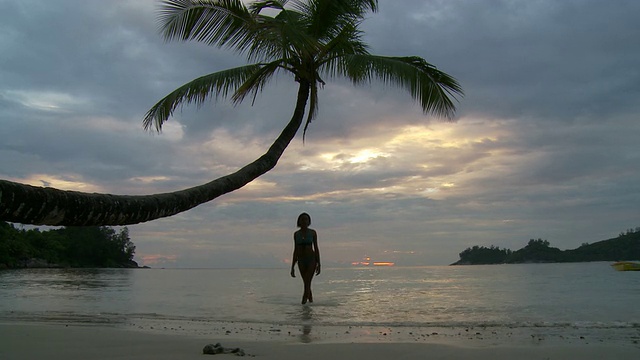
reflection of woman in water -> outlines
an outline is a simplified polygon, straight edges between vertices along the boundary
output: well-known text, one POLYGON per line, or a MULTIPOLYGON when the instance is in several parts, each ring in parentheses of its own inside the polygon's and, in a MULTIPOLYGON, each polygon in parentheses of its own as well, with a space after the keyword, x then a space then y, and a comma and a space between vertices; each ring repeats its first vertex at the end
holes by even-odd
POLYGON ((294 233, 294 249, 291 267, 291 276, 295 277, 294 265, 298 262, 299 271, 304 283, 304 291, 302 299, 302 304, 306 304, 306 301, 313 302, 313 298, 311 288, 311 282, 314 275, 319 275, 321 271, 319 248, 317 242, 317 234, 315 230, 309 228, 311 221, 310 214, 303 213, 298 216, 297 225, 300 229, 294 233))

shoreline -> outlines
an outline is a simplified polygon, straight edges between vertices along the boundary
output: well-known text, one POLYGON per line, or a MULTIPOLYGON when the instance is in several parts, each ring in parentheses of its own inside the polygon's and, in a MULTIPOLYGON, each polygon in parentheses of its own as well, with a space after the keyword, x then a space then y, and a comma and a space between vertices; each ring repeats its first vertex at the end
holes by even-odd
POLYGON ((640 350, 640 324, 636 323, 607 326, 596 323, 590 324, 551 324, 501 325, 495 324, 442 326, 435 324, 431 325, 339 324, 332 325, 317 323, 312 320, 294 323, 280 322, 255 322, 195 319, 181 319, 138 317, 118 317, 87 315, 71 318, 64 316, 0 318, 0 325, 45 326, 103 328, 159 335, 182 336, 197 338, 215 338, 262 342, 271 341, 290 343, 340 344, 345 343, 404 343, 458 345, 475 347, 496 346, 583 345, 603 344, 634 347, 640 350))
POLYGON ((596 323, 589 325, 581 324, 553 324, 501 325, 494 324, 445 326, 441 325, 377 324, 339 324, 333 325, 317 323, 313 321, 302 321, 297 323, 277 322, 254 322, 199 319, 181 319, 138 317, 117 317, 85 314, 71 318, 64 316, 30 317, 0 317, 0 324, 100 327, 162 335, 174 335, 200 338, 221 337, 242 341, 275 341, 291 343, 337 344, 342 343, 416 343, 449 344, 469 346, 483 346, 576 345, 603 344, 640 347, 640 324, 636 323, 613 326, 605 326, 596 323))
POLYGON ((444 333, 416 334, 412 337, 406 332, 390 329, 383 335, 384 329, 343 327, 316 327, 271 325, 263 324, 247 332, 246 324, 229 323, 213 325, 206 331, 183 331, 179 328, 159 328, 149 325, 143 326, 132 324, 128 326, 116 325, 51 322, 0 322, 0 359, 20 359, 45 358, 49 360, 102 359, 202 359, 202 351, 205 345, 220 343, 226 348, 241 348, 249 356, 267 360, 274 359, 293 360, 330 358, 336 360, 359 358, 382 360, 390 357, 412 359, 427 356, 431 359, 565 359, 569 358, 596 359, 640 356, 640 345, 631 341, 621 343, 589 339, 574 339, 561 335, 545 334, 544 329, 537 335, 526 339, 526 334, 512 335, 488 331, 483 335, 482 330, 469 334, 458 336, 444 333))

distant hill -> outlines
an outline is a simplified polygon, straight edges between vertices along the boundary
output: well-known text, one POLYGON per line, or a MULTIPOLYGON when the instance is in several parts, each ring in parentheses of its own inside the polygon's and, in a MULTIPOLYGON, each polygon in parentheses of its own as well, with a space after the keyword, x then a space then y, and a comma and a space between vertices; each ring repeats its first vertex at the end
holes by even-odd
POLYGON ((451 265, 509 264, 522 263, 545 263, 568 262, 616 261, 640 260, 640 227, 635 230, 631 229, 615 238, 604 240, 591 244, 586 243, 578 248, 569 250, 561 250, 551 246, 547 240, 537 239, 531 239, 525 247, 516 251, 494 247, 475 246, 466 249, 459 254, 460 259, 451 265))

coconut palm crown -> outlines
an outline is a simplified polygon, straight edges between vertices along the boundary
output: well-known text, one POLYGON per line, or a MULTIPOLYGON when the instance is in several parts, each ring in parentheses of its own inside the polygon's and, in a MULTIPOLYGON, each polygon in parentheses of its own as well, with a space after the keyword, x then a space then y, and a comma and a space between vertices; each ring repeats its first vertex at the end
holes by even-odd
POLYGON ((371 55, 358 27, 367 13, 378 11, 378 0, 278 0, 254 1, 248 6, 239 0, 163 0, 160 13, 161 32, 167 40, 194 40, 213 46, 232 49, 245 56, 250 64, 202 76, 183 85, 162 99, 149 110, 143 121, 144 128, 159 131, 177 108, 188 103, 201 104, 212 98, 229 97, 236 103, 256 96, 277 73, 289 73, 298 84, 297 98, 291 119, 264 155, 235 172, 195 187, 168 193, 131 196, 127 195, 93 194, 38 187, 0 180, 0 221, 42 225, 128 225, 170 216, 185 211, 242 187, 273 168, 304 122, 303 138, 318 109, 318 92, 328 78, 345 77, 357 85, 378 81, 408 91, 424 112, 449 119, 454 116, 456 95, 462 95, 462 89, 456 80, 418 56, 394 57, 371 55))
POLYGON ((358 27, 368 11, 377 12, 378 0, 289 0, 255 1, 247 7, 239 0, 168 0, 163 2, 161 13, 162 31, 166 40, 193 40, 219 47, 231 48, 244 55, 252 64, 210 74, 196 79, 175 90, 151 108, 144 119, 145 128, 155 127, 159 132, 163 124, 183 102, 203 103, 211 96, 229 95, 236 104, 250 95, 255 96, 279 72, 290 73, 301 86, 309 89, 309 110, 306 120, 303 136, 318 110, 318 88, 325 84, 323 77, 346 77, 355 84, 370 83, 373 79, 392 84, 409 91, 425 112, 448 118, 453 116, 455 107, 450 97, 463 92, 456 80, 419 57, 391 57, 371 55, 358 27), (264 13, 276 13, 271 16, 264 13))

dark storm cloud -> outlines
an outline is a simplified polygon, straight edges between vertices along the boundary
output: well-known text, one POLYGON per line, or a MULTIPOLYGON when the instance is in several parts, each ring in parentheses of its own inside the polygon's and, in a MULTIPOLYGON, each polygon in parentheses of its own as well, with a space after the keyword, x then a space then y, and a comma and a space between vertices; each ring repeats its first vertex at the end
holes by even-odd
POLYGON ((515 117, 525 115, 543 119, 566 121, 578 116, 600 117, 614 111, 632 112, 638 109, 637 100, 640 89, 640 75, 636 70, 636 65, 640 60, 639 39, 640 27, 634 19, 640 10, 640 4, 635 1, 617 1, 613 3, 599 1, 578 0, 566 1, 403 1, 403 6, 390 6, 390 2, 381 2, 381 13, 385 16, 373 16, 365 24, 373 49, 379 52, 394 54, 414 52, 456 76, 464 86, 467 96, 460 107, 466 111, 483 116, 515 117))

